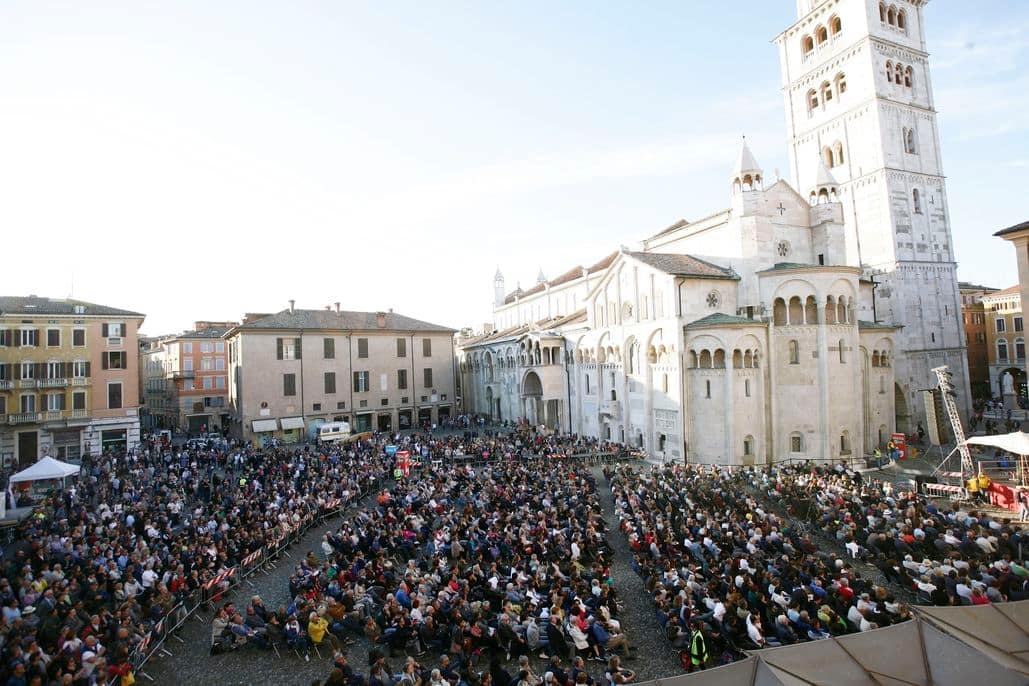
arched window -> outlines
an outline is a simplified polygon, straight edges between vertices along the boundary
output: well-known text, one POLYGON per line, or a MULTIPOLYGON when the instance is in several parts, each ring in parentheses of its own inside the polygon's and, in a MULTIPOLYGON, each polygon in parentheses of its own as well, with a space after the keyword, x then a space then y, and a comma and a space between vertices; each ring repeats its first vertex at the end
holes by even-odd
POLYGON ((880 21, 885 22, 887 18, 887 11, 885 3, 879 3, 879 11, 880 21))
POLYGON ((830 30, 831 35, 835 37, 841 33, 842 29, 842 24, 841 20, 838 16, 834 16, 830 18, 829 24, 830 30))
POLYGON ((844 162, 843 147, 841 142, 837 141, 834 145, 834 166, 842 166, 844 162))
POLYGON ((893 65, 892 61, 887 61, 885 65, 885 71, 886 77, 888 82, 892 82, 893 78, 893 65))
POLYGON ((831 86, 829 82, 825 80, 822 84, 820 88, 821 97, 824 105, 828 105, 828 103, 833 99, 833 94, 831 86))
POLYGON ((788 344, 789 364, 799 364, 799 346, 797 340, 790 340, 788 344))
POLYGON ((1025 358, 1025 343, 1023 338, 1015 338, 1014 344, 1015 358, 1020 362, 1024 362, 1025 358))
POLYGON ((810 89, 807 94, 807 101, 809 113, 810 114, 819 107, 819 98, 816 89, 810 89))
POLYGON ((818 26, 815 31, 815 39, 817 44, 821 45, 827 41, 828 37, 828 32, 825 26, 818 26))
POLYGON ((897 85, 901 85, 903 82, 903 70, 902 65, 898 63, 895 66, 894 70, 895 76, 894 80, 897 85))
POLYGON ((1007 342, 1004 338, 997 339, 997 357, 999 361, 1007 362, 1008 358, 1008 347, 1007 342))
POLYGON ((838 97, 839 96, 846 92, 847 87, 845 74, 839 73, 835 78, 835 86, 838 97))
POLYGON ((839 360, 842 365, 846 363, 845 353, 845 349, 844 340, 840 339, 838 343, 839 360))
POLYGON ((813 51, 815 46, 814 39, 809 35, 805 35, 802 39, 802 52, 805 57, 809 55, 813 51))
POLYGON ((892 6, 887 10, 887 23, 892 26, 896 26, 896 8, 892 6))
POLYGON ((906 10, 900 9, 897 14, 896 19, 898 28, 906 31, 906 10))
POLYGON ((832 150, 828 147, 824 147, 822 153, 824 162, 826 167, 830 168, 834 166, 834 156, 832 150))
POLYGON ((912 194, 913 206, 915 214, 921 214, 922 212, 920 194, 918 189, 913 189, 912 194))
POLYGON ((873 351, 871 359, 871 367, 880 367, 880 357, 878 351, 873 351))
POLYGON ((840 436, 840 454, 850 454, 851 450, 850 445, 849 431, 844 430, 840 436))
POLYGON ((904 85, 907 87, 912 87, 913 81, 913 69, 911 66, 907 66, 904 72, 904 85))

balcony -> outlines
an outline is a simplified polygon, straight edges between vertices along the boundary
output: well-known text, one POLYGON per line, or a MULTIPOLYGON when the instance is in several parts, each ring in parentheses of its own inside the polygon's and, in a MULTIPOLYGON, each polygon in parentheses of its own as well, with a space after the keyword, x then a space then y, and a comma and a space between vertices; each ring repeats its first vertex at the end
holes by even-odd
POLYGON ((0 391, 11 390, 14 386, 14 382, 10 380, 0 380, 0 391))
POLYGON ((195 371, 191 370, 174 370, 166 373, 166 378, 171 379, 195 379, 195 371))
POLYGON ((600 414, 609 416, 614 419, 619 419, 621 416, 621 404, 617 401, 606 401, 600 404, 600 414))
POLYGON ((34 379, 21 379, 18 383, 18 387, 24 389, 33 389, 37 387, 37 381, 34 379))
POLYGON ((87 386, 91 384, 91 379, 87 377, 77 377, 71 379, 71 386, 87 386))
POLYGON ((41 419, 40 413, 32 412, 24 413, 7 414, 7 424, 9 424, 39 423, 41 419))
POLYGON ((68 386, 68 378, 47 378, 39 380, 39 388, 62 388, 68 386))
POLYGON ((69 419, 78 420, 89 419, 89 414, 88 410, 84 409, 75 409, 70 411, 69 419))
POLYGON ((62 421, 65 417, 65 411, 57 410, 55 411, 47 411, 42 413, 42 421, 47 422, 53 422, 62 421))

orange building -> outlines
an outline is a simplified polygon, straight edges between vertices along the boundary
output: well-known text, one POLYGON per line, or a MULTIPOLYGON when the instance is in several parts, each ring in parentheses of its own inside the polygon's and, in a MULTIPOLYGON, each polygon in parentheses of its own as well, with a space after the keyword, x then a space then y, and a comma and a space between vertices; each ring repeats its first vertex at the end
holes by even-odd
POLYGON ((958 283, 961 297, 963 320, 966 338, 970 387, 973 398, 980 399, 988 399, 992 397, 990 386, 990 349, 985 310, 982 300, 984 296, 995 293, 1000 289, 967 283, 958 283))
POLYGON ((147 424, 150 429, 176 429, 196 435, 206 431, 219 431, 227 424, 229 411, 226 344, 221 336, 237 323, 198 321, 193 330, 181 334, 152 339, 142 353, 147 424))

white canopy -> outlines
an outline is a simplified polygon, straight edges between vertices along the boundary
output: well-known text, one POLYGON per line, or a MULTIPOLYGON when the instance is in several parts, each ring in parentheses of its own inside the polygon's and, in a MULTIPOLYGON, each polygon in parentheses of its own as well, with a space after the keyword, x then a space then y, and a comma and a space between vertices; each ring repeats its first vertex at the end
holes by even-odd
POLYGON ((46 455, 32 466, 14 475, 10 479, 11 483, 43 480, 62 479, 79 473, 81 467, 56 460, 46 455))
POLYGON ((1020 455, 1029 455, 1029 433, 1018 431, 1002 435, 984 436, 973 437, 966 440, 966 444, 983 445, 997 447, 1009 452, 1020 455))

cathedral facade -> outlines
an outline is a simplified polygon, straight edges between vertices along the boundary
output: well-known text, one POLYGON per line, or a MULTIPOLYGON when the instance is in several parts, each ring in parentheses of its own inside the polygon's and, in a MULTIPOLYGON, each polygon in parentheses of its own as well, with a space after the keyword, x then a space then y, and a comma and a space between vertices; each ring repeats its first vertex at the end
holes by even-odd
POLYGON ((526 419, 533 424, 605 438, 641 448, 660 459, 727 464, 762 464, 787 458, 845 458, 867 454, 897 431, 911 433, 923 416, 917 391, 932 386, 930 368, 948 363, 967 399, 963 330, 924 39, 921 1, 798 0, 798 21, 775 39, 780 48, 793 181, 769 181, 744 140, 727 180, 728 208, 694 222, 680 221, 629 248, 623 247, 593 265, 576 267, 549 281, 541 274, 535 287, 508 293, 499 269, 494 284, 494 320, 489 331, 460 339, 458 352, 464 408, 500 420, 526 419))

